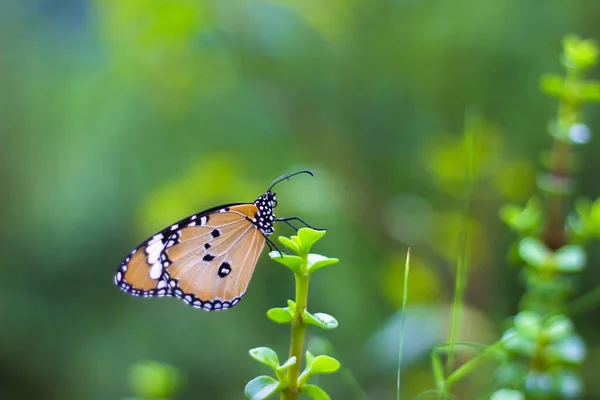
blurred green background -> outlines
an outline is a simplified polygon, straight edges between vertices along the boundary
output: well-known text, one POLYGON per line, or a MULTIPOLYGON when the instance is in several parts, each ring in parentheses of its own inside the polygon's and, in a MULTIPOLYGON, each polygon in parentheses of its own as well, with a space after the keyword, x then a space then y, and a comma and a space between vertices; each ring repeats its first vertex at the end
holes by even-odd
MULTIPOLYGON (((324 333, 346 370, 318 380, 334 399, 356 398, 349 370, 370 399, 395 399, 397 333, 405 251, 413 247, 402 395, 408 398, 433 386, 428 350, 446 339, 459 237, 465 215, 465 156, 461 149, 465 124, 478 135, 478 178, 474 197, 472 262, 460 339, 491 343, 499 338, 508 317, 515 314, 522 291, 517 269, 506 261, 507 250, 515 237, 497 218, 502 203, 526 201, 534 192, 539 154, 551 145, 546 123, 555 113, 557 102, 539 93, 538 78, 545 72, 561 73, 558 55, 566 32, 598 39, 600 4, 594 0, 555 1, 397 0, 220 0, 9 0, 0 2, 0 246, 0 399, 117 399, 134 395, 129 372, 140 360, 152 360, 176 366, 182 378, 179 399, 241 399, 246 381, 267 371, 248 356, 248 349, 268 344, 284 356, 288 349, 289 327, 272 324, 265 316, 267 308, 284 305, 293 292, 293 275, 263 255, 242 304, 227 312, 205 313, 174 299, 141 299, 126 295, 113 284, 113 275, 122 258, 140 241, 175 220, 220 203, 253 201, 277 175, 312 168, 316 177, 301 176, 278 186, 278 215, 297 215, 330 232, 314 250, 343 261, 317 275, 311 284, 310 310, 328 312, 340 320, 339 329, 324 333)), ((600 399, 600 339, 597 312, 574 319, 590 350, 583 370, 588 399, 600 399)), ((600 142, 594 140, 582 149, 579 193, 594 198, 599 195, 600 142)), ((473 399, 491 383, 492 363, 456 389, 460 398, 473 399)), ((594 288, 600 280, 597 246, 579 286, 581 292, 594 288)), ((592 129, 600 126, 599 109, 590 107, 587 117, 592 129)), ((292 234, 286 226, 279 226, 277 234, 292 234)), ((322 332, 309 329, 313 343, 322 332)))

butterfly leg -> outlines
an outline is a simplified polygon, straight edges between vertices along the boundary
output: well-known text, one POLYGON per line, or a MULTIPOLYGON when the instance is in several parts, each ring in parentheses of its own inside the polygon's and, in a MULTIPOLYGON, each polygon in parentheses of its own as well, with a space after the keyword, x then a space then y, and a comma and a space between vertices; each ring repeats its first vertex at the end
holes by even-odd
POLYGON ((307 227, 316 230, 325 230, 323 229, 315 228, 311 226, 299 217, 295 216, 293 217, 281 218, 277 218, 276 221, 283 222, 291 226, 295 229, 297 230, 289 221, 295 220, 303 224, 307 227))
POLYGON ((277 247, 270 239, 265 236, 266 241, 269 247, 269 252, 273 251, 274 249, 278 251, 280 255, 280 257, 283 257, 283 255, 282 253, 277 247))
POLYGON ((296 231, 298 231, 298 228, 292 224, 292 223, 287 220, 283 220, 279 222, 283 222, 285 223, 289 226, 296 231))

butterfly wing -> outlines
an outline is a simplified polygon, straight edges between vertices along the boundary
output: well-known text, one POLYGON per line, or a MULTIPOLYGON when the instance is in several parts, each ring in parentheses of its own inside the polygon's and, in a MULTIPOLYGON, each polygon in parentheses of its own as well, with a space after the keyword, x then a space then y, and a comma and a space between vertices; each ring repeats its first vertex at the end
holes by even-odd
POLYGON ((244 294, 266 240, 252 220, 258 210, 254 204, 233 204, 215 208, 186 218, 156 234, 137 247, 123 261, 115 276, 115 281, 120 288, 132 294, 140 296, 175 296, 195 307, 211 310, 225 309, 236 305, 244 294))

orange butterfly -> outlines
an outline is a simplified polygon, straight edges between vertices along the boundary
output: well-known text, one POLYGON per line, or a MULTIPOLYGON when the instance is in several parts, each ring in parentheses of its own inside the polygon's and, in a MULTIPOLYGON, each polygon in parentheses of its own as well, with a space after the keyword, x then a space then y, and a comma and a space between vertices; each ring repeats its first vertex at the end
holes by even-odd
POLYGON ((281 181, 302 173, 313 175, 312 171, 304 170, 288 175, 283 175, 272 182, 266 193, 260 196, 252 203, 235 203, 218 206, 190 216, 158 232, 133 249, 122 262, 115 275, 115 283, 123 290, 136 296, 153 297, 171 296, 179 298, 188 304, 208 311, 228 309, 236 305, 244 295, 266 241, 270 247, 275 247, 266 236, 274 234, 274 222, 284 222, 295 228, 290 221, 294 219, 308 226, 300 217, 276 218, 272 210, 278 205, 272 187, 281 181))

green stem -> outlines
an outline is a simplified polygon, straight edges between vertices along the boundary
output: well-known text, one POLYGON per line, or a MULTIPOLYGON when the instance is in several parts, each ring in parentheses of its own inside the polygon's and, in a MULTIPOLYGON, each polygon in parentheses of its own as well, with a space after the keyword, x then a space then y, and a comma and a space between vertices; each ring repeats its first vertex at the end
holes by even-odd
POLYGON ((407 300, 408 296, 408 281, 410 265, 410 246, 407 252, 404 275, 402 307, 401 311, 402 313, 401 317, 400 336, 399 341, 398 360, 397 383, 397 400, 400 400, 401 369, 402 355, 404 332, 405 320, 407 300))
MULTIPOLYGON (((288 369, 286 377, 288 383, 288 387, 285 391, 281 392, 281 399, 290 400, 294 400, 298 399, 299 392, 298 383, 298 378, 300 374, 304 339, 307 326, 302 318, 307 305, 309 281, 309 275, 305 273, 301 274, 295 274, 296 292, 296 296, 295 300, 296 304, 295 318, 291 323, 291 337, 289 358, 296 356, 296 363, 288 369)), ((307 255, 303 255, 303 266, 302 270, 306 271, 308 263, 307 255)))
MULTIPOLYGON (((459 248, 460 254, 457 263, 457 271, 455 285, 455 290, 452 309, 451 324, 448 343, 449 349, 446 367, 446 375, 450 374, 453 368, 454 360, 454 345, 458 337, 458 332, 467 282, 468 266, 468 242, 470 238, 470 220, 472 213, 474 190, 476 175, 476 166, 475 157, 476 145, 475 141, 476 127, 472 118, 467 114, 467 123, 465 131, 465 142, 468 165, 467 175, 466 196, 466 213, 463 228, 459 240, 459 248)), ((442 391, 442 397, 447 396, 448 393, 445 385, 442 391)))

